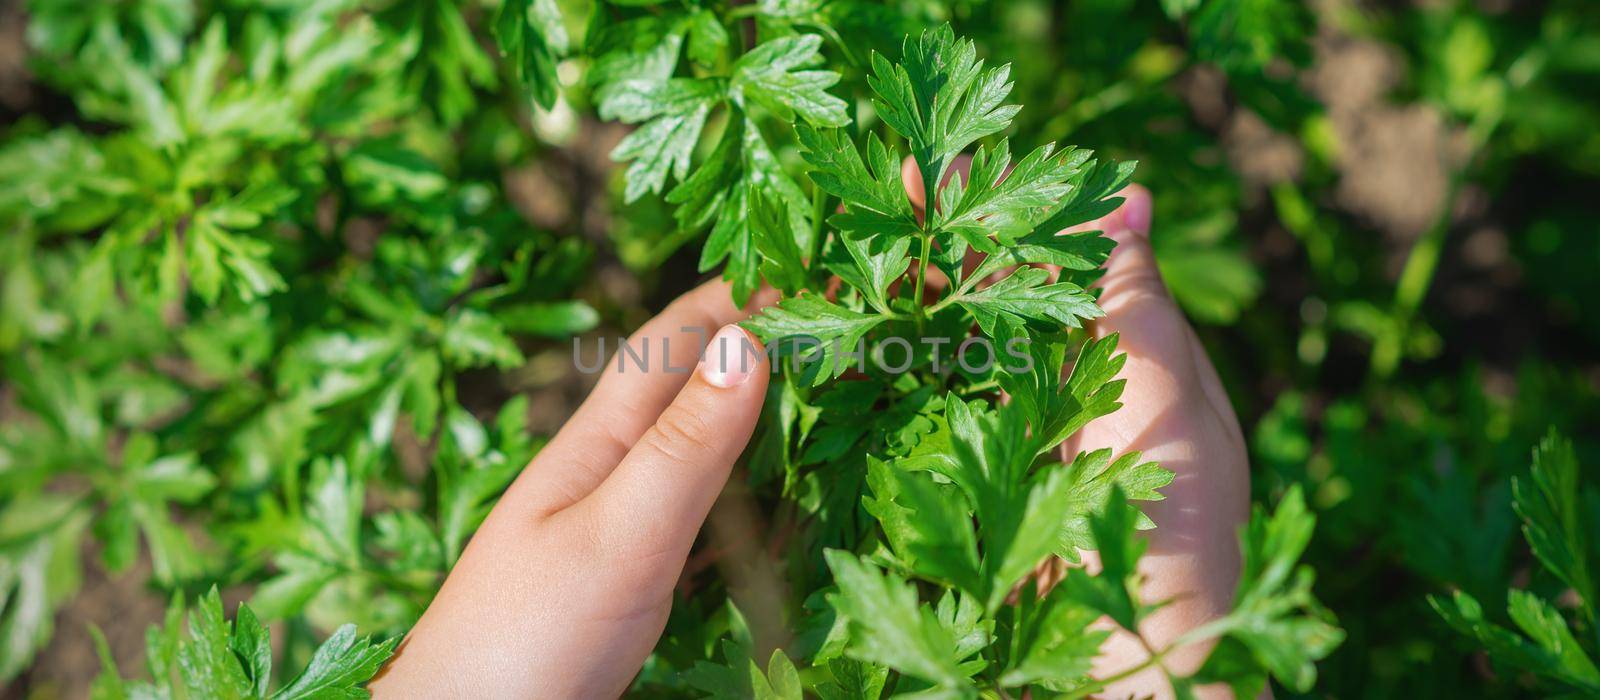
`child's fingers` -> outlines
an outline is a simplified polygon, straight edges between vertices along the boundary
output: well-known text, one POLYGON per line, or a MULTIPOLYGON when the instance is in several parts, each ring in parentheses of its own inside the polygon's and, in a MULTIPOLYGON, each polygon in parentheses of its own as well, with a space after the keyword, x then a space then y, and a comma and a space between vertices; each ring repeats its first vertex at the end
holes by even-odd
POLYGON ((748 443, 761 411, 769 379, 769 363, 760 343, 740 327, 730 324, 716 334, 695 374, 600 486, 571 511, 585 511, 576 521, 593 523, 600 551, 632 561, 659 561, 661 576, 647 576, 641 585, 658 585, 669 591, 699 530, 736 461, 748 443))
MULTIPOLYGON (((599 382, 585 401, 506 494, 508 499, 527 504, 534 516, 547 515, 582 499, 602 482, 685 387, 710 336, 725 325, 748 317, 752 312, 771 301, 771 290, 761 290, 743 310, 733 304, 727 282, 711 281, 682 296, 627 340, 631 353, 613 349, 599 382)), ((575 358, 582 362, 593 362, 592 356, 575 358)))

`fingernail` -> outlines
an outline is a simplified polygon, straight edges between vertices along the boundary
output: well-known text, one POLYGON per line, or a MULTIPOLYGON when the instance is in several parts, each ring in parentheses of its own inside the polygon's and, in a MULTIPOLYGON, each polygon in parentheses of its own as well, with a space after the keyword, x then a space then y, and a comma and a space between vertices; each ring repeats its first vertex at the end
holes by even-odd
POLYGON ((745 331, 733 323, 720 329, 705 349, 700 362, 700 374, 711 385, 722 388, 731 388, 746 382, 759 364, 760 349, 745 331))
POLYGON ((1142 235, 1149 235, 1152 215, 1152 202, 1150 196, 1141 189, 1131 189, 1123 195, 1127 198, 1122 206, 1124 223, 1130 231, 1142 235))

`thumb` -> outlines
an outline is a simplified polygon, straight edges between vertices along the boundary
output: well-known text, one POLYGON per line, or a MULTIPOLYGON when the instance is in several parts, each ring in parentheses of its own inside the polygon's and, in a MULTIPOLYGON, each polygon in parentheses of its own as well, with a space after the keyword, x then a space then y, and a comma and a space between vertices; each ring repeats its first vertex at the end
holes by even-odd
MULTIPOLYGON (((1165 285, 1150 242, 1152 199, 1150 191, 1139 185, 1131 185, 1118 194, 1126 198, 1120 208, 1100 221, 1100 227, 1117 243, 1105 265, 1105 274, 1093 285, 1101 289, 1100 305, 1106 315, 1090 323, 1094 337, 1101 338, 1116 333, 1119 337, 1117 350, 1128 356, 1121 375, 1129 380, 1124 395, 1125 408, 1107 419, 1110 423, 1134 426, 1157 417, 1169 405, 1187 396, 1203 397, 1222 415, 1232 415, 1225 393, 1195 333, 1165 285)), ((1141 431, 1130 428, 1129 436, 1141 431)))
POLYGON ((1112 296, 1126 296, 1125 292, 1135 292, 1169 298, 1159 274, 1150 240, 1151 213, 1153 204, 1150 192, 1141 185, 1133 184, 1116 194, 1125 200, 1114 212, 1097 222, 1095 228, 1101 228, 1116 244, 1105 264, 1106 272, 1095 285, 1105 290, 1106 303, 1113 301, 1112 296))
POLYGON ((1106 272, 1094 285, 1103 290, 1100 305, 1107 315, 1092 324, 1097 338, 1119 332, 1124 351, 1137 346, 1145 357, 1172 368, 1184 367, 1190 363, 1188 324, 1163 282, 1150 241, 1152 201, 1150 191, 1139 185, 1131 185, 1118 194, 1126 198, 1120 208, 1101 222, 1104 230, 1117 244, 1106 263, 1106 272))
MULTIPOLYGON (((712 505, 727 480, 732 467, 750 439, 758 419, 769 379, 768 361, 761 344, 735 323, 721 328, 706 348, 694 375, 614 470, 586 501, 596 522, 606 523, 627 550, 644 552, 680 568, 712 505)), ((668 587, 677 579, 675 575, 664 578, 668 587)))

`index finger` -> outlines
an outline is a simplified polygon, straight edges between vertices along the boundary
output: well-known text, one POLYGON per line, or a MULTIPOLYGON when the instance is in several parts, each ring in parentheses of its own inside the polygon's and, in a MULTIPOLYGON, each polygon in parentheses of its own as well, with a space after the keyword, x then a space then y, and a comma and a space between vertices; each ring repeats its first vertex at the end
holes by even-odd
POLYGON ((707 342, 720 327, 745 319, 774 299, 771 288, 759 290, 743 309, 733 304, 728 282, 713 280, 680 297, 626 340, 626 353, 620 346, 605 364, 600 381, 572 417, 509 488, 501 506, 509 502, 527 509, 530 516, 542 517, 568 507, 593 491, 615 468, 686 385, 707 342))

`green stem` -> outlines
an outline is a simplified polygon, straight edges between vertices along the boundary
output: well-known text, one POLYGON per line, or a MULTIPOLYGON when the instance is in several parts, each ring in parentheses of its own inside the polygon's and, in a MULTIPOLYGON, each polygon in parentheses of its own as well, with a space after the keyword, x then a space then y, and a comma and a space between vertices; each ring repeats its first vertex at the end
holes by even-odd
POLYGON ((1135 675, 1160 664, 1164 658, 1174 647, 1168 647, 1160 652, 1149 656, 1143 662, 1110 676, 1096 680, 1059 697, 1063 700, 1070 700, 1087 697, 1104 689, 1115 683, 1135 675))
MULTIPOLYGON (((1415 317, 1429 289, 1440 260, 1457 198, 1467 178, 1469 165, 1484 148, 1504 118, 1504 108, 1481 110, 1467 126, 1466 164, 1453 175, 1442 208, 1430 229, 1414 243, 1408 254, 1398 281, 1390 314, 1390 325, 1374 344, 1369 375, 1380 380, 1391 376, 1403 358, 1405 341, 1415 317)), ((1513 62, 1502 83, 1505 92, 1510 93, 1527 85, 1541 73, 1548 61, 1548 47, 1565 38, 1558 34, 1540 46, 1530 48, 1513 62)))
POLYGON ((1398 280, 1390 318, 1391 324, 1375 343, 1371 363, 1372 374, 1379 379, 1387 378, 1397 369, 1404 352, 1404 343, 1412 322, 1426 295, 1438 265, 1450 223, 1448 209, 1453 208, 1455 186, 1443 204, 1447 210, 1422 237, 1418 239, 1409 252, 1398 280))
POLYGON ((1333 237, 1320 220, 1310 200, 1295 183, 1286 182, 1273 186, 1270 192, 1280 221, 1293 235, 1300 239, 1306 251, 1314 275, 1325 284, 1331 285, 1335 279, 1334 267, 1336 262, 1336 252, 1333 237))
POLYGON ((915 317, 916 327, 919 334, 923 331, 925 318, 927 314, 922 304, 923 294, 925 283, 926 270, 929 263, 929 257, 931 246, 931 235, 925 233, 919 237, 920 246, 918 266, 913 293, 913 306, 915 317))
POLYGON ((967 395, 973 395, 985 393, 998 389, 999 385, 997 381, 993 380, 987 380, 982 382, 976 383, 960 390, 961 393, 967 395))
POLYGON ((963 285, 962 289, 948 295, 928 308, 927 312, 929 316, 935 315, 940 311, 964 297, 967 285, 963 285))
POLYGON ((284 469, 283 478, 283 486, 286 511, 291 520, 297 520, 302 516, 301 479, 298 465, 291 464, 284 469))
POLYGON ((814 187, 812 195, 812 255, 809 261, 811 267, 816 270, 822 256, 824 237, 824 222, 828 195, 819 187, 814 187))

